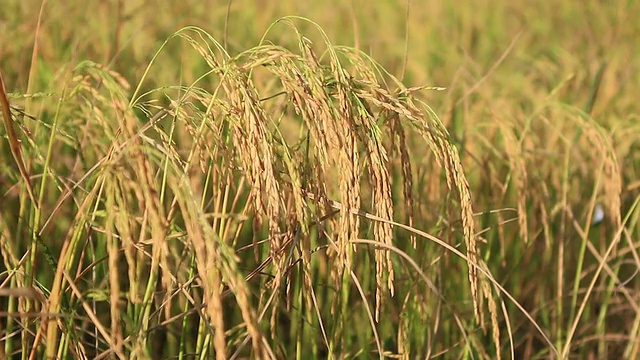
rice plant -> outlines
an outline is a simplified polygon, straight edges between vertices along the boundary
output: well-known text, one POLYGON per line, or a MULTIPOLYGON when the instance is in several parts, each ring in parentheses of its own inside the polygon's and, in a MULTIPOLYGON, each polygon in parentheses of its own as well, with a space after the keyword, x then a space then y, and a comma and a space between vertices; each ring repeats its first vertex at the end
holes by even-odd
POLYGON ((635 40, 640 29, 631 21, 640 11, 634 2, 521 5, 504 1, 420 4, 388 1, 361 7, 357 3, 229 2, 224 7, 201 1, 155 7, 142 0, 78 4, 7 0, 0 22, 2 42, 0 160, 0 358, 219 358, 461 358, 476 359, 637 358, 638 348, 637 268, 637 121, 635 40))
MULTIPOLYGON (((21 214, 18 225, 3 217, 5 264, 12 289, 25 289, 39 297, 18 296, 10 311, 30 315, 16 319, 9 316, 6 328, 23 330, 5 341, 6 355, 19 351, 49 358, 82 357, 153 357, 158 354, 183 357, 242 357, 271 358, 367 354, 381 357, 424 344, 424 333, 394 338, 377 324, 393 310, 425 315, 434 304, 443 304, 458 320, 447 341, 464 341, 468 349, 479 347, 465 337, 465 326, 456 311, 409 256, 398 256, 435 242, 468 263, 469 301, 477 322, 485 328, 482 303, 489 300, 496 345, 500 337, 490 287, 479 292, 477 248, 469 189, 458 154, 440 120, 430 108, 411 95, 420 88, 406 88, 366 55, 351 48, 333 45, 318 26, 321 42, 317 47, 295 27, 296 18, 284 18, 273 26, 285 27, 298 38, 298 49, 290 49, 265 41, 232 58, 218 42, 198 27, 186 27, 164 42, 186 41, 201 58, 206 69, 194 83, 144 90, 146 75, 133 90, 124 78, 100 64, 84 61, 74 69, 49 119, 37 119, 49 140, 31 139, 27 151, 32 160, 17 186, 32 194, 31 177, 39 196, 21 194, 10 204, 21 214), (393 186, 398 181, 407 224, 413 220, 413 173, 406 141, 407 131, 420 135, 442 169, 442 178, 459 200, 465 249, 462 253, 443 240, 396 222, 393 186), (387 304, 392 297, 418 295, 419 303, 387 304), (396 290, 397 275, 413 285, 396 290), (361 321, 369 330, 350 327, 352 321, 361 321), (43 279, 38 273, 43 265, 50 274, 43 279), (33 244, 26 249, 17 245, 23 240, 33 244), (407 278, 416 269, 422 277, 407 278)), ((6 115, 5 124, 11 133, 14 118, 6 115)), ((15 163, 21 166, 21 152, 16 150, 15 163)), ((155 56, 163 56, 164 45, 155 56)), ((153 59, 147 69, 153 72, 153 59)))

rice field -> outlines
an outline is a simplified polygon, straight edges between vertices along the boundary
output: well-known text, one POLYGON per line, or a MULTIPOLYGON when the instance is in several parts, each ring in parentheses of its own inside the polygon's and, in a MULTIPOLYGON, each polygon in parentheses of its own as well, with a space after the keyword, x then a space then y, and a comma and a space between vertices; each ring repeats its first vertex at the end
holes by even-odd
POLYGON ((173 4, 141 0, 62 2, 4 0, 0 17, 0 105, 3 109, 0 137, 0 358, 31 359, 418 359, 634 359, 640 357, 640 313, 638 233, 640 110, 636 96, 640 93, 640 5, 632 1, 546 3, 472 0, 422 3, 409 1, 347 2, 185 1, 173 4))

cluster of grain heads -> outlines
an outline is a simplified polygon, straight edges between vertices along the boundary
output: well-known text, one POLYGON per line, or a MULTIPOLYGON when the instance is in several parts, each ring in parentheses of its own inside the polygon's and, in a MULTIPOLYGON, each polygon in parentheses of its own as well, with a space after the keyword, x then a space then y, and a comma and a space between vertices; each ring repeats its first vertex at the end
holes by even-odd
MULTIPOLYGON (((406 88, 368 57, 352 48, 333 46, 320 29, 320 41, 314 43, 300 34, 290 18, 282 20, 297 37, 297 50, 264 43, 233 57, 201 28, 182 28, 160 48, 132 94, 127 83, 117 73, 87 61, 76 68, 57 111, 72 120, 61 127, 57 147, 74 155, 75 166, 56 182, 61 193, 58 204, 42 228, 57 226, 50 221, 76 208, 71 225, 66 230, 45 313, 62 313, 71 303, 79 303, 91 321, 95 341, 121 358, 149 355, 154 329, 167 328, 180 334, 180 352, 215 353, 219 359, 244 355, 248 343, 255 358, 275 358, 279 350, 272 348, 265 334, 277 338, 283 312, 295 300, 301 309, 299 321, 315 318, 324 345, 339 349, 344 323, 333 325, 330 335, 324 325, 325 305, 318 302, 319 278, 326 273, 334 295, 324 297, 334 314, 349 311, 350 289, 355 283, 365 305, 379 354, 385 352, 375 328, 388 295, 394 296, 396 279, 392 254, 405 254, 394 241, 394 226, 410 231, 414 248, 418 241, 433 240, 467 260, 468 274, 449 274, 468 277, 475 316, 484 326, 482 306, 488 299, 495 343, 499 346, 496 307, 487 282, 479 288, 477 247, 469 188, 457 151, 435 113, 412 94, 420 88, 406 88), (466 255, 414 228, 412 170, 405 133, 418 132, 446 174, 447 186, 458 195, 466 255), (183 40, 201 56, 205 71, 187 85, 150 89, 144 85, 153 77, 154 61, 171 41, 183 40), (80 280, 90 275, 103 281, 93 284, 106 294, 108 316, 101 316, 86 295, 89 291, 80 280), (402 184, 406 218, 396 222, 392 186, 397 180, 402 184), (362 247, 371 247, 374 281, 362 281, 369 276, 362 247), (375 285, 375 306, 365 298, 363 286, 375 285), (391 157, 398 156, 401 179, 393 179, 391 157), (87 249, 105 247, 106 253, 87 255, 87 249), (362 239, 370 228, 373 240, 362 239), (253 248, 253 260, 244 250, 253 248), (258 280, 265 286, 250 286, 258 280), (271 277, 259 276, 268 270, 271 277), (271 312, 267 327, 264 319, 271 312)), ((74 322, 49 320, 36 333, 47 345, 48 357, 56 357, 63 332, 72 352, 85 352, 74 322)), ((416 262, 411 262, 428 283, 416 262)), ((54 164, 51 174, 61 170, 54 164)))

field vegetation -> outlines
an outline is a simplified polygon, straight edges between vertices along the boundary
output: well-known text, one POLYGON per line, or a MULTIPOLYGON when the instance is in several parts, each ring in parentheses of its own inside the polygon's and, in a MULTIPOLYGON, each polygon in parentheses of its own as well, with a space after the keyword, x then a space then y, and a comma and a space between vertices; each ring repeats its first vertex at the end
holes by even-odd
POLYGON ((640 3, 632 1, 532 2, 486 1, 207 1, 156 2, 144 0, 68 1, 3 0, 0 15, 0 57, 2 122, 0 144, 0 358, 197 359, 289 358, 608 359, 640 358, 640 262, 638 234, 640 143, 640 3))

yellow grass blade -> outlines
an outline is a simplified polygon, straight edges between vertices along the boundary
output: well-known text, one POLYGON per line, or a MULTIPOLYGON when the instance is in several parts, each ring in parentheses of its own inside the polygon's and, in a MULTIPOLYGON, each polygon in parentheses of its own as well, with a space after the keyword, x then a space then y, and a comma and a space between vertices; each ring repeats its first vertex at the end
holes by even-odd
POLYGON ((26 185, 29 196, 33 202, 34 206, 38 207, 31 182, 23 160, 20 146, 20 142, 13 127, 10 105, 1 73, 0 74, 0 105, 2 108, 4 123, 7 133, 11 151, 20 173, 26 185))

